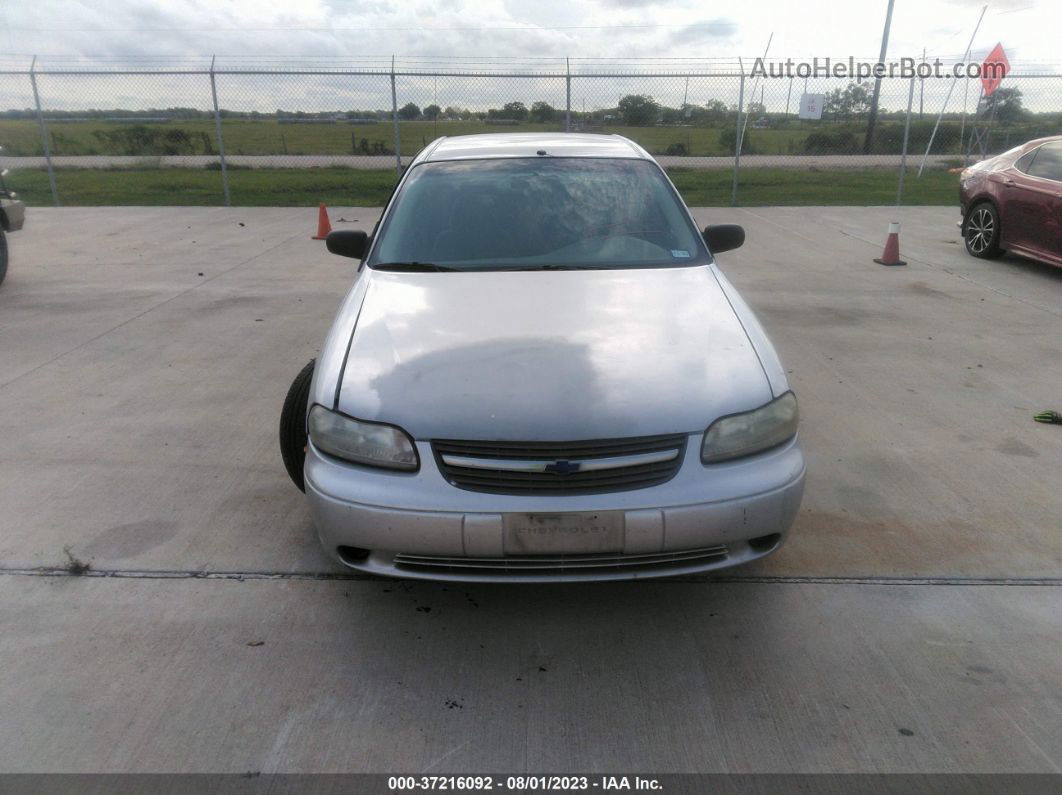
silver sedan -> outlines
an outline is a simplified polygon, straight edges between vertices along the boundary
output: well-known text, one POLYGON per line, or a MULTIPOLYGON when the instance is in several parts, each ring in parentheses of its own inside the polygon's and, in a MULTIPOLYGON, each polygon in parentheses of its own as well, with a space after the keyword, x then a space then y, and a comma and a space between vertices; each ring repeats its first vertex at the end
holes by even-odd
POLYGON ((305 494, 324 549, 345 567, 378 574, 433 579, 534 582, 641 578, 709 571, 767 556, 782 544, 801 502, 806 466, 797 438, 798 406, 778 358, 757 319, 714 263, 713 253, 742 245, 744 231, 730 224, 699 230, 666 174, 641 147, 619 136, 506 134, 443 138, 430 144, 409 167, 372 234, 340 230, 327 237, 328 250, 361 260, 357 279, 341 306, 319 356, 292 383, 280 423, 281 448, 288 471, 305 494))

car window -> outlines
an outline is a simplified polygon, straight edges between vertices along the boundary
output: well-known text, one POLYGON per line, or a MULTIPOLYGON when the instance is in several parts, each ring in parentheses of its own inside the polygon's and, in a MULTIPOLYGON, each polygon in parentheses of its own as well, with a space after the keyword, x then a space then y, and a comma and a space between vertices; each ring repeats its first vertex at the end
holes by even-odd
POLYGON ((708 261, 708 254, 679 197, 655 164, 633 159, 542 157, 431 162, 414 166, 395 198, 368 263, 370 267, 387 263, 427 263, 461 270, 558 267, 633 267, 686 265, 708 261))
POLYGON ((1062 144, 1052 143, 1040 147, 1035 158, 1027 172, 1029 175, 1062 182, 1062 144))
POLYGON ((1028 173, 1029 169, 1039 150, 1039 148, 1032 150, 1021 157, 1014 163, 1014 168, 1024 173, 1028 173))

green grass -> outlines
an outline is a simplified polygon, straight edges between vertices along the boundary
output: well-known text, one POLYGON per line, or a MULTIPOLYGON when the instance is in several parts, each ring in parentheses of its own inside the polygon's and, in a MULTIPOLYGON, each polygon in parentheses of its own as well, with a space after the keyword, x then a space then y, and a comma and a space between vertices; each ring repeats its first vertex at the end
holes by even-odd
MULTIPOLYGON (((361 154, 360 143, 364 137, 371 151, 374 144, 380 144, 389 152, 394 152, 394 130, 391 122, 359 125, 341 124, 281 124, 273 120, 225 120, 222 125, 226 152, 233 155, 342 155, 361 154)), ((492 132, 554 132, 562 129, 561 123, 547 124, 524 123, 516 126, 489 125, 481 121, 400 122, 401 152, 412 156, 437 137, 492 132)), ((629 127, 616 125, 603 128, 604 132, 621 134, 638 142, 653 153, 663 153, 670 144, 681 143, 696 155, 727 155, 719 140, 721 128, 629 127)), ((52 141, 52 155, 126 154, 93 134, 134 126, 134 123, 80 122, 50 122, 48 126, 52 141)), ((0 121, 0 140, 9 155, 37 155, 42 154, 39 129, 35 120, 0 121)), ((764 153, 788 153, 790 140, 796 135, 802 142, 807 130, 749 130, 753 145, 764 153)), ((183 129, 200 145, 203 132, 216 147, 214 122, 207 120, 175 120, 170 123, 141 125, 151 129, 183 129)), ((200 147, 193 153, 204 154, 200 147)))
MULTIPOLYGON (((224 204, 221 171, 202 169, 155 169, 56 169, 56 181, 61 203, 65 206, 157 205, 192 206, 224 204)), ((318 169, 237 169, 229 171, 231 201, 234 206, 316 206, 320 201, 332 205, 359 206, 378 206, 383 204, 393 189, 395 178, 394 170, 356 170, 344 168, 322 168, 318 169)), ((7 184, 29 205, 47 206, 52 203, 46 170, 26 169, 10 173, 7 184)))
MULTIPOLYGON (((891 205, 896 202, 898 170, 839 170, 749 169, 739 172, 738 204, 742 206, 891 205)), ((689 206, 723 206, 731 204, 732 170, 706 171, 674 168, 668 170, 669 175, 689 206)), ((910 170, 905 178, 903 203, 907 205, 949 205, 958 203, 958 175, 938 170, 927 170, 919 180, 910 170)))
MULTIPOLYGON (((193 206, 223 204, 221 172, 204 169, 146 169, 56 169, 56 175, 61 204, 68 206, 157 205, 193 206)), ((229 172, 232 205, 239 206, 315 206, 320 202, 340 206, 380 206, 388 199, 396 178, 393 170, 359 170, 344 168, 320 168, 312 169, 236 169, 229 172)), ((789 169, 746 169, 740 173, 739 206, 789 205, 887 205, 895 203, 897 175, 894 170, 842 170, 808 171, 789 169)), ((725 206, 730 204, 732 171, 676 168, 667 171, 690 206, 725 206)), ((920 180, 911 172, 905 181, 904 203, 911 205, 949 205, 957 202, 957 176, 936 170, 926 172, 920 180)), ((7 182, 30 205, 47 206, 52 204, 47 174, 43 169, 24 169, 11 173, 7 182)))
MULTIPOLYGON (((393 153, 395 137, 391 121, 353 126, 346 123, 322 124, 281 124, 274 120, 229 119, 222 122, 226 153, 236 155, 359 155, 362 137, 370 148, 376 143, 393 153)), ((734 131, 733 119, 711 127, 656 126, 652 127, 604 126, 601 132, 621 134, 635 141, 654 154, 664 154, 670 145, 681 144, 693 156, 722 156, 730 153, 720 141, 721 133, 734 131)), ((562 130, 562 120, 552 124, 523 123, 515 126, 489 125, 481 121, 400 122, 401 153, 411 156, 437 137, 490 132, 546 132, 562 130)), ((850 131, 862 141, 863 123, 806 122, 790 119, 771 129, 747 128, 746 136, 754 154, 802 154, 804 139, 812 132, 850 131)), ((53 155, 128 154, 96 135, 136 126, 135 122, 48 122, 53 155)), ((9 156, 42 155, 39 128, 34 120, 0 120, 0 141, 9 156)), ((195 150, 181 153, 204 154, 203 140, 216 147, 214 122, 206 119, 176 120, 167 123, 139 125, 163 131, 179 129, 186 131, 195 144, 195 150)), ((879 126, 880 136, 892 131, 896 140, 903 129, 900 122, 885 120, 879 126)))

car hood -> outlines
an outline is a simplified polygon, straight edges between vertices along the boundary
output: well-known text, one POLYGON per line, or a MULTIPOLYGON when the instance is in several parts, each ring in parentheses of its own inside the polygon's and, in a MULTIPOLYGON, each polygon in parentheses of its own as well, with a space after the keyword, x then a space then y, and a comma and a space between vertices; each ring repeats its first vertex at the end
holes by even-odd
POLYGON ((396 424, 418 438, 541 441, 584 440, 700 431, 720 416, 754 408, 772 399, 770 386, 753 345, 709 266, 658 269, 415 273, 365 272, 368 283, 342 376, 337 408, 353 417, 396 424))

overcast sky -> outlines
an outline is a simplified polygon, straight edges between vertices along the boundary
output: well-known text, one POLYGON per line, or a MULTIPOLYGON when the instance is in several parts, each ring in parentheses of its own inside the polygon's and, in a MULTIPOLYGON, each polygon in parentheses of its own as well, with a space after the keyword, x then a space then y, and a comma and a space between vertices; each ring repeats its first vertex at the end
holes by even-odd
MULTIPOLYGON (((46 69, 61 58, 161 59, 206 66, 215 53, 222 68, 234 66, 233 57, 253 57, 265 62, 283 59, 374 58, 351 65, 385 67, 393 53, 401 59, 398 66, 416 70, 498 68, 498 62, 467 63, 468 59, 521 58, 530 66, 562 71, 564 62, 530 61, 535 58, 701 58, 750 59, 761 53, 772 31, 771 58, 851 57, 876 59, 888 0, 729 0, 378 0, 290 0, 284 3, 255 0, 0 0, 0 63, 26 68, 30 55, 39 54, 46 69), (436 58, 465 59, 462 63, 430 60, 436 58)), ((249 76, 219 79, 219 101, 225 109, 269 112, 278 108, 308 110, 381 109, 391 105, 388 79, 315 77, 281 78, 249 76)), ((208 84, 193 76, 79 79, 52 75, 39 81, 44 104, 53 109, 205 107, 209 104, 208 84)), ((970 57, 979 62, 998 40, 1004 44, 1015 71, 1062 71, 1057 38, 1062 27, 1062 0, 992 0, 970 57)), ((896 0, 888 59, 922 54, 952 62, 961 58, 985 0, 896 0)), ((403 77, 398 83, 401 102, 482 109, 507 101, 565 103, 564 80, 403 77)), ((734 106, 740 89, 735 79, 657 79, 576 80, 571 93, 574 108, 612 108, 625 93, 644 93, 671 107, 719 100, 734 106)), ((1014 77, 1009 83, 1021 87, 1028 108, 1051 111, 1059 106, 1057 82, 1014 77)), ((13 77, 0 82, 0 108, 26 108, 33 103, 29 79, 13 77)), ((790 108, 790 81, 757 81, 751 88, 772 112, 790 108)), ((920 88, 918 103, 933 111, 944 103, 952 81, 929 81, 920 88)), ((895 109, 906 105, 907 82, 886 80, 882 86, 882 108, 895 109)), ((949 107, 976 105, 980 84, 974 79, 950 96, 949 107)), ((835 80, 814 80, 801 89, 821 94, 844 84, 835 80)), ((573 66, 574 73, 613 64, 586 60, 573 66)), ((687 64, 653 64, 658 72, 680 72, 687 64)))
MULTIPOLYGON (((824 55, 874 58, 878 51, 887 0, 828 0, 802 3, 791 0, 747 0, 727 3, 698 0, 305 0, 282 2, 235 0, 0 0, 0 51, 5 54, 120 57, 226 55, 281 56, 456 56, 749 57, 760 53, 773 31, 772 56, 824 55)), ((1062 24, 1062 3, 1058 0, 993 0, 974 46, 976 56, 1002 40, 1014 65, 1060 62, 1058 39, 1062 24)), ((889 55, 929 53, 947 58, 960 58, 985 0, 896 0, 889 55)))

